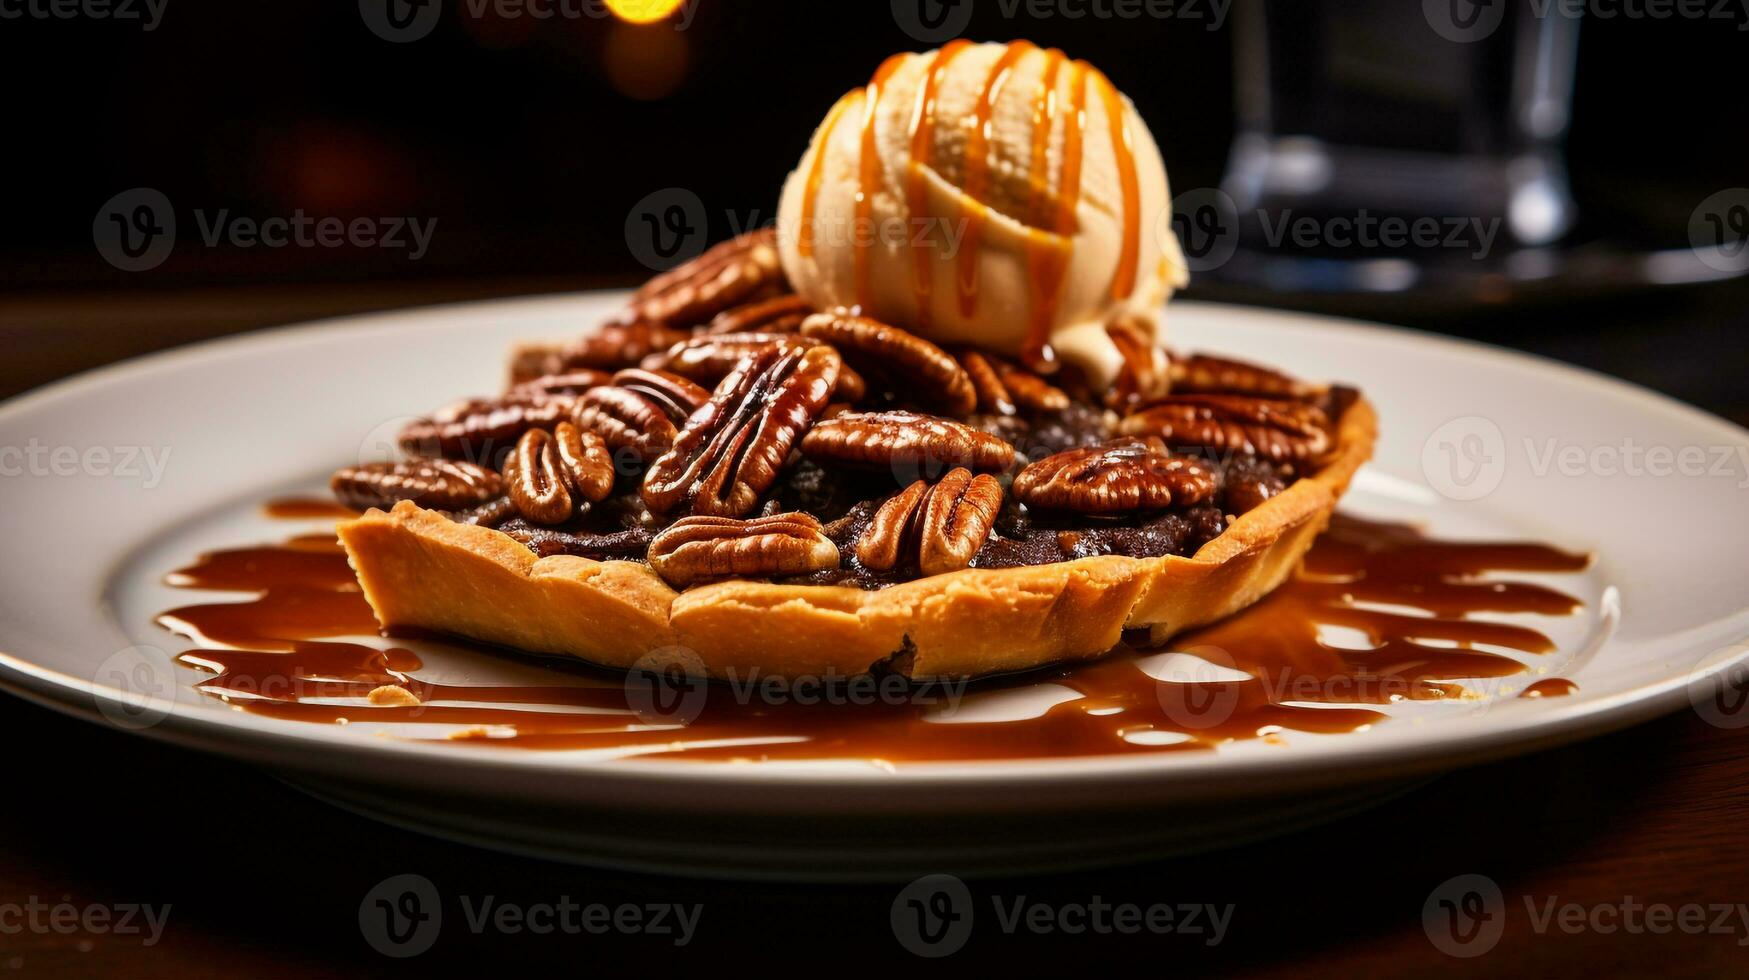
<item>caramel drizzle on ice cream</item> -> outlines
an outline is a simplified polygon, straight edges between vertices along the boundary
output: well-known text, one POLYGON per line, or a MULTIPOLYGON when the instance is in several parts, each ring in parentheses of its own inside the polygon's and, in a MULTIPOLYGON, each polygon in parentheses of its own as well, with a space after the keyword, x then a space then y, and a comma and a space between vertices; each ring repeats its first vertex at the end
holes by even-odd
POLYGON ((1018 61, 1036 48, 1028 42, 1018 41, 1010 44, 992 67, 975 108, 965 154, 965 166, 962 190, 967 224, 959 253, 956 280, 960 313, 968 318, 976 314, 978 297, 978 253, 989 218, 990 208, 984 204, 989 176, 990 131, 996 106, 1004 86, 1018 61))
POLYGON ((818 138, 819 146, 810 167, 805 186, 797 245, 799 253, 804 257, 811 257, 814 251, 815 237, 814 223, 816 206, 824 173, 827 151, 837 125, 860 91, 852 91, 835 103, 821 127, 818 138))
MULTIPOLYGON (((990 175, 990 137, 997 103, 1019 60, 1038 52, 1046 58, 1041 84, 1033 95, 1031 116, 1030 197, 1024 219, 1032 310, 1021 358, 1035 369, 1050 370, 1055 360, 1048 341, 1066 283, 1081 196, 1088 88, 1096 87, 1109 127, 1121 196, 1122 244, 1111 287, 1112 298, 1120 301, 1135 291, 1140 254, 1140 190, 1132 134, 1121 95, 1107 77, 1084 61, 1071 62, 1066 111, 1057 83, 1067 58, 1057 49, 1042 51, 1028 41, 1011 42, 991 68, 969 121, 961 198, 966 224, 956 264, 956 294, 961 315, 975 316, 978 300, 979 251, 991 210, 983 201, 990 175), (1050 189, 1049 146, 1059 115, 1064 121, 1062 157, 1055 195, 1050 189)), ((883 62, 863 92, 864 103, 852 249, 855 302, 866 309, 870 304, 868 257, 870 214, 882 175, 876 136, 879 102, 891 78, 908 56, 896 55, 883 62)), ((910 125, 910 168, 906 182, 907 204, 914 220, 927 210, 928 172, 934 167, 937 106, 942 81, 953 58, 972 45, 959 39, 936 51, 927 68, 910 125)), ((800 252, 812 255, 815 203, 833 128, 849 99, 841 100, 821 128, 804 193, 800 252)), ((914 257, 914 286, 920 327, 928 327, 933 294, 933 245, 918 248, 914 257)))
POLYGON ((904 62, 907 56, 900 54, 890 57, 879 67, 866 88, 859 165, 859 183, 854 212, 855 219, 851 232, 853 243, 854 287, 858 305, 867 308, 869 301, 866 237, 870 226, 873 196, 881 177, 881 168, 876 141, 876 129, 880 99, 887 82, 904 62))
MULTIPOLYGON (((970 41, 956 40, 939 49, 927 72, 912 121, 910 138, 911 164, 908 180, 908 200, 910 213, 915 217, 924 214, 927 208, 928 172, 933 167, 936 110, 941 82, 947 68, 955 56, 970 46, 970 41)), ((932 282, 930 249, 916 247, 913 252, 915 266, 914 279, 918 327, 926 329, 931 319, 932 282)))
POLYGON ((1060 52, 1052 51, 1053 62, 1047 67, 1046 90, 1042 115, 1037 105, 1034 112, 1033 185, 1034 200, 1028 228, 1027 259, 1034 294, 1028 331, 1021 353, 1022 361, 1035 370, 1048 370, 1056 359, 1049 345, 1050 329, 1060 303, 1073 248, 1072 237, 1077 227, 1085 128, 1086 80, 1088 66, 1079 60, 1071 66, 1070 103, 1064 122, 1063 162, 1054 212, 1049 191, 1048 143, 1060 106, 1055 81, 1065 57, 1060 52))
POLYGON ((1134 288, 1139 257, 1140 219, 1140 192, 1131 136, 1121 96, 1109 80, 1100 72, 1092 70, 1093 75, 1104 105, 1114 149, 1123 201, 1123 245, 1112 288, 1112 298, 1119 301, 1130 295, 1134 288))

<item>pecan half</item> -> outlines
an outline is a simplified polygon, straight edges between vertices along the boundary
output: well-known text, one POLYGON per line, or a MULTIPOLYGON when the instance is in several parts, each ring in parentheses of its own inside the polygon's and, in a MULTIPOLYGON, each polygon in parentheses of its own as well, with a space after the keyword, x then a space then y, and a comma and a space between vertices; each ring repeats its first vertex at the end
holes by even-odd
POLYGON ((1124 439, 1098 446, 1067 450, 1029 465, 1016 478, 1012 487, 1016 498, 1029 507, 1092 514, 1109 514, 1196 504, 1211 497, 1218 486, 1213 472, 1197 461, 1168 453, 1158 440, 1124 439))
POLYGON ((653 538, 646 557, 652 569, 668 583, 680 588, 711 578, 796 575, 838 567, 840 558, 836 545, 825 536, 816 517, 796 511, 748 520, 718 516, 691 516, 678 520, 653 538))
POLYGON ((999 415, 1012 415, 1016 413, 1016 405, 996 367, 987 356, 974 350, 963 350, 958 353, 959 362, 971 381, 976 395, 978 410, 999 415))
MULTIPOLYGON (((773 344, 800 346, 831 346, 823 342, 794 333, 755 331, 702 336, 676 344, 667 351, 644 358, 643 366, 648 369, 664 370, 690 379, 702 385, 715 385, 730 373, 745 356, 761 347, 773 344)), ((867 389, 865 380, 842 361, 833 398, 841 402, 854 403, 865 397, 867 389)))
POLYGON ((404 462, 379 462, 344 468, 334 473, 329 484, 341 503, 354 508, 389 507, 401 500, 410 500, 428 509, 459 511, 484 504, 501 495, 502 483, 498 473, 472 463, 440 459, 418 459, 404 462))
POLYGON ((813 307, 798 295, 789 294, 735 307, 718 314, 710 321, 705 331, 709 334, 760 332, 793 333, 797 331, 803 318, 813 312, 813 307))
POLYGON ((646 369, 666 371, 705 385, 714 385, 733 371, 745 356, 761 348, 774 344, 811 345, 813 341, 804 341, 797 333, 751 332, 694 337, 676 344, 665 351, 645 357, 641 365, 646 369))
POLYGON ((531 341, 514 344, 509 359, 509 375, 507 388, 512 388, 523 383, 559 370, 562 345, 543 341, 531 341))
POLYGON ((636 368, 628 368, 613 375, 613 384, 617 387, 635 392, 657 403, 669 417, 682 422, 706 403, 712 394, 710 390, 674 373, 636 368))
POLYGON ((1059 412, 1069 407, 1070 400, 1066 392, 1050 384, 1037 374, 1019 365, 998 358, 988 358, 998 374, 999 379, 1018 408, 1028 412, 1059 412))
POLYGON ((912 562, 925 576, 966 568, 989 536, 1002 503, 1003 492, 999 480, 987 474, 974 476, 968 469, 953 469, 936 484, 917 481, 882 504, 857 542, 854 553, 861 564, 876 571, 888 571, 912 562))
POLYGON ((493 399, 477 398, 456 403, 405 426, 399 435, 398 442, 403 451, 415 456, 442 457, 488 463, 513 447, 523 433, 536 428, 548 429, 571 413, 575 399, 565 395, 548 395, 531 391, 520 391, 493 399))
POLYGON ((832 344, 859 373, 876 378, 923 403, 954 416, 967 416, 977 407, 977 395, 969 375, 953 357, 935 345, 911 333, 873 319, 842 312, 813 314, 802 321, 801 334, 832 344))
POLYGON ((505 466, 504 481, 508 494, 522 518, 537 524, 554 525, 566 522, 581 508, 605 498, 612 489, 614 470, 607 445, 599 434, 578 427, 570 422, 559 422, 552 431, 537 429, 525 433, 505 466))
POLYGON ((717 387, 709 402, 692 415, 669 451, 650 465, 643 482, 642 497, 654 513, 671 513, 684 507, 699 515, 738 516, 751 511, 776 478, 801 434, 820 416, 835 385, 841 361, 832 348, 767 345, 750 354, 717 387))
POLYGON ((512 382, 516 383, 544 375, 572 372, 581 369, 612 370, 635 365, 650 354, 664 350, 690 336, 689 332, 650 321, 609 321, 597 329, 557 347, 542 348, 538 345, 525 345, 513 354, 511 364, 512 382))
POLYGON ((716 245, 697 257, 651 279, 633 295, 629 310, 631 318, 683 329, 699 324, 734 306, 788 290, 778 253, 775 230, 768 227, 716 245))
POLYGON ((529 398, 550 397, 575 397, 593 388, 610 384, 613 376, 610 372, 598 369, 583 368, 561 373, 541 375, 518 382, 507 390, 506 395, 513 397, 524 396, 529 398))
POLYGON ((1108 404, 1119 409, 1135 404, 1142 399, 1164 395, 1170 383, 1170 364, 1167 354, 1153 343, 1151 330, 1146 329, 1134 315, 1124 315, 1105 325, 1106 334, 1121 355, 1121 364, 1107 397, 1108 404))
POLYGON ((1204 354, 1194 353, 1184 357, 1174 357, 1171 362, 1171 391, 1175 394, 1227 394, 1279 399, 1302 400, 1316 398, 1318 389, 1276 370, 1240 361, 1204 354))
POLYGON ((1253 454, 1274 462, 1303 463, 1321 458, 1331 447, 1327 416, 1315 406, 1297 402, 1227 395, 1175 395, 1153 401, 1119 423, 1122 434, 1156 436, 1175 449, 1186 451, 1194 449, 1253 454))
POLYGON ((616 455, 627 451, 640 463, 649 463, 668 451, 685 420, 709 399, 709 392, 684 378, 662 372, 637 369, 627 369, 614 375, 614 385, 589 390, 578 400, 574 420, 580 428, 592 430, 601 435, 610 451, 616 455))
POLYGON ((929 478, 955 466, 996 473, 1004 472, 1014 465, 1015 451, 1007 441, 950 419, 904 411, 890 411, 871 413, 847 413, 817 422, 801 441, 801 452, 813 460, 863 467, 891 468, 905 480, 919 475, 929 478))

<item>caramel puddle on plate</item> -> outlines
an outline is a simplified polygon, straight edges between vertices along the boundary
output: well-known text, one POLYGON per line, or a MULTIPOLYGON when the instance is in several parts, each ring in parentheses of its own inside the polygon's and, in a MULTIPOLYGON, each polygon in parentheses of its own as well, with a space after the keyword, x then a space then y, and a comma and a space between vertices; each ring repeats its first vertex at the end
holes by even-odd
MULTIPOLYGON (((554 750, 619 749, 644 757, 725 760, 856 758, 893 762, 994 760, 1202 750, 1232 740, 1276 737, 1283 730, 1328 733, 1359 731, 1388 717, 1361 705, 1450 698, 1464 693, 1453 679, 1517 675, 1525 666, 1480 645, 1535 654, 1552 652, 1553 641, 1535 629, 1476 617, 1491 613, 1573 614, 1583 605, 1574 597, 1541 585, 1481 576, 1504 572, 1579 572, 1590 559, 1536 544, 1438 541, 1411 528, 1338 515, 1293 579, 1245 613, 1175 639, 1169 646, 1225 668, 1219 676, 1156 680, 1141 665, 1162 651, 1126 646, 1097 662, 980 681, 962 689, 968 697, 1049 682, 1081 694, 1024 721, 951 720, 957 687, 885 678, 877 698, 871 678, 826 686, 810 704, 791 697, 764 704, 750 681, 709 685, 690 724, 640 717, 631 707, 625 675, 581 664, 477 647, 480 657, 509 657, 550 668, 551 681, 521 686, 460 686, 421 681, 417 654, 331 639, 375 631, 374 620, 333 537, 309 534, 278 545, 213 552, 166 578, 173 586, 256 593, 250 601, 182 606, 159 616, 159 624, 209 645, 179 659, 216 675, 198 685, 200 692, 255 714, 313 722, 423 723, 453 727, 431 738, 447 742, 456 728, 466 744, 554 750), (419 704, 370 704, 369 691, 388 683, 404 687, 419 704), (1334 647, 1319 633, 1337 626, 1365 637, 1361 648, 1334 647)), ((1527 688, 1526 697, 1569 693, 1572 682, 1552 677, 1527 688)))

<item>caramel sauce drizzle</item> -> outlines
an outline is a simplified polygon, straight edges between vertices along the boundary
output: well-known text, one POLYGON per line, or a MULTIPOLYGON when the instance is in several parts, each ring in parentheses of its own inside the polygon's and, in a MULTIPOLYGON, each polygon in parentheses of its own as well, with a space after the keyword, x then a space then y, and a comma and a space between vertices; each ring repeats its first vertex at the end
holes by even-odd
POLYGON ((1018 60, 1037 49, 1028 42, 1017 41, 1008 45, 991 69, 974 109, 965 152, 962 193, 965 204, 966 229, 958 256, 956 283, 960 313, 968 318, 975 315, 978 303, 978 272, 979 250, 989 219, 990 208, 983 202, 988 192, 990 140, 995 108, 1018 60))
POLYGON ((834 104, 820 130, 818 146, 805 183, 797 245, 799 253, 806 258, 813 255, 815 243, 815 214, 825 167, 827 151, 836 127, 861 90, 847 94, 834 104))
POLYGON ((1114 300, 1126 299, 1135 289, 1140 244, 1140 192, 1132 139, 1121 95, 1104 74, 1092 69, 1092 75, 1101 97, 1107 117, 1114 148, 1123 202, 1122 209, 1123 242, 1118 265, 1114 276, 1111 295, 1114 300))
POLYGON ((265 516, 280 519, 308 519, 325 518, 344 519, 358 516, 358 512, 346 506, 330 500, 307 498, 281 498, 267 502, 262 509, 265 516))
MULTIPOLYGON (((970 41, 954 40, 938 50, 927 71, 912 120, 910 140, 911 160, 907 186, 909 211, 914 221, 927 212, 928 173, 934 164, 935 122, 940 86, 946 70, 955 56, 971 46, 970 41)), ((933 292, 931 248, 917 247, 913 249, 915 302, 919 328, 928 328, 933 292)))
POLYGON ((872 77, 865 90, 858 175, 859 181, 854 211, 855 222, 852 229, 854 285, 858 306, 869 307, 869 275, 867 254, 873 198, 881 179, 882 171, 876 143, 876 133, 880 101, 887 82, 904 62, 907 55, 897 54, 886 59, 872 77))
POLYGON ((1026 253, 1031 293, 1030 318, 1021 356, 1024 363, 1036 370, 1049 370, 1055 359, 1049 345, 1050 328, 1059 307, 1071 253, 1080 177, 1084 99, 1081 94, 1085 76, 1080 64, 1073 69, 1073 104, 1066 118, 1061 201, 1054 201, 1051 194, 1048 147, 1060 111, 1059 76, 1066 57, 1059 49, 1047 50, 1043 81, 1034 99, 1032 118, 1032 141, 1029 168, 1030 197, 1026 228, 1026 253))
POLYGON ((1528 686, 1518 695, 1520 698, 1535 699, 1567 696, 1576 692, 1578 686, 1567 678, 1553 677, 1537 681, 1528 686))
MULTIPOLYGON (((1365 705, 1459 697, 1458 679, 1521 674, 1524 665, 1482 646, 1546 655, 1555 645, 1537 629, 1472 617, 1489 613, 1573 614, 1580 601, 1545 585, 1481 577, 1492 572, 1577 572, 1589 559, 1535 544, 1436 541, 1408 527, 1338 516, 1295 576, 1264 601, 1232 618, 1174 640, 1169 646, 1249 674, 1246 680, 1159 682, 1138 668, 1137 660, 1154 652, 1124 647, 1100 661, 975 682, 964 691, 968 697, 1050 681, 1082 695, 1027 721, 942 723, 930 720, 951 689, 917 684, 914 698, 884 703, 805 703, 738 696, 732 685, 712 684, 695 719, 685 725, 647 721, 630 710, 623 675, 576 662, 458 646, 456 656, 481 658, 483 666, 509 657, 547 669, 542 683, 513 686, 446 685, 422 680, 420 656, 404 647, 384 649, 333 638, 374 633, 374 621, 337 544, 329 535, 303 536, 281 545, 213 552, 166 579, 179 587, 257 593, 248 601, 183 606, 158 618, 163 626, 209 643, 180 660, 215 675, 197 685, 202 693, 258 715, 320 723, 409 722, 449 726, 432 740, 525 749, 615 749, 657 759, 748 760, 843 758, 901 762, 1038 758, 1203 750, 1233 740, 1270 738, 1285 730, 1326 733, 1357 732, 1388 718, 1365 705), (1349 626, 1367 637, 1366 650, 1333 646, 1319 635, 1326 626, 1349 626), (384 683, 400 685, 423 703, 372 705, 367 694, 384 683)), ((1561 679, 1553 677, 1531 686, 1552 695, 1561 679)))

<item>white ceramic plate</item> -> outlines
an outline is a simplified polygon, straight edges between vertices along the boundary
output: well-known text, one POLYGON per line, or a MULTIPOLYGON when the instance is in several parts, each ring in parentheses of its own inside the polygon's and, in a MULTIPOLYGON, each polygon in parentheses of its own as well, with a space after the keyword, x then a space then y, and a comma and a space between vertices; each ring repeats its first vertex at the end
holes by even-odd
MULTIPOLYGON (((1282 745, 1254 739, 1205 753, 882 768, 854 761, 774 764, 632 763, 573 753, 518 752, 396 739, 364 725, 327 726, 253 716, 194 693, 195 671, 160 666, 183 647, 150 619, 190 595, 166 591, 158 578, 205 549, 283 539, 288 525, 258 517, 257 504, 274 495, 318 488, 335 466, 381 454, 409 413, 498 386, 505 347, 515 339, 569 337, 617 307, 623 296, 596 294, 416 310, 271 331, 158 355, 60 383, 0 408, 1 533, 7 559, 0 583, 0 683, 22 696, 145 735, 258 762, 335 801, 411 826, 513 850, 630 866, 744 874, 824 876, 964 872, 1108 861, 1229 842, 1341 813, 1435 772, 1586 737, 1693 704, 1706 712, 1717 678, 1749 660, 1749 590, 1741 573, 1749 545, 1749 432, 1624 383, 1532 358, 1394 329, 1229 307, 1176 304, 1168 317, 1175 345, 1252 357, 1301 374, 1359 384, 1381 411, 1383 440, 1343 508, 1360 516, 1421 521, 1438 536, 1534 539, 1599 555, 1593 569, 1560 584, 1587 601, 1583 616, 1537 623, 1561 648, 1478 701, 1391 707, 1392 721, 1349 736, 1287 734, 1282 745), (1511 697, 1526 683, 1551 673, 1577 681, 1576 695, 1539 701, 1511 697)), ((461 664, 436 643, 420 649, 435 677, 462 670, 473 684, 509 683, 529 665, 474 657, 461 664)))

